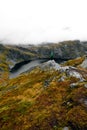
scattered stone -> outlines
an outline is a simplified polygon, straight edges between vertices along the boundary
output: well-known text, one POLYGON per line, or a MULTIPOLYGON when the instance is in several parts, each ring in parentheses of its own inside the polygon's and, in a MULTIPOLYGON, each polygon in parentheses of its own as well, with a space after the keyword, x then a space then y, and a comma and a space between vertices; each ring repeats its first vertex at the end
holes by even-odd
POLYGON ((71 102, 67 102, 67 105, 71 104, 69 103, 71 102))
POLYGON ((48 87, 50 83, 50 80, 45 80, 44 85, 44 87, 48 87))
POLYGON ((58 78, 58 82, 61 82, 65 80, 66 78, 66 76, 62 76, 59 80, 58 78))
POLYGON ((69 70, 69 66, 65 66, 60 68, 60 72, 67 72, 65 71, 69 70))
POLYGON ((76 71, 78 70, 74 67, 70 67, 70 68, 66 70, 66 72, 67 76, 71 76, 76 78, 80 80, 80 82, 86 81, 85 80, 79 72, 76 71))
MULTIPOLYGON (((58 71, 62 73, 65 72, 65 73, 68 77, 72 76, 70 77, 74 77, 80 80, 78 81, 81 82, 85 81, 85 80, 82 75, 82 74, 79 73, 77 68, 75 67, 69 66, 61 67, 61 65, 60 65, 53 60, 49 60, 49 61, 44 63, 40 65, 40 68, 43 70, 47 70, 45 71, 52 69, 58 70, 58 71)), ((64 81, 65 80, 65 76, 61 77, 58 81, 64 81)))
POLYGON ((84 103, 87 107, 87 99, 86 100, 85 98, 84 103))
POLYGON ((65 127, 61 130, 69 130, 69 127, 65 127))
POLYGON ((84 87, 87 88, 87 84, 85 84, 84 87))
POLYGON ((87 98, 81 98, 79 101, 85 105, 86 108, 87 106, 87 98))
POLYGON ((70 84, 71 89, 72 88, 75 88, 78 84, 79 83, 74 83, 70 84))

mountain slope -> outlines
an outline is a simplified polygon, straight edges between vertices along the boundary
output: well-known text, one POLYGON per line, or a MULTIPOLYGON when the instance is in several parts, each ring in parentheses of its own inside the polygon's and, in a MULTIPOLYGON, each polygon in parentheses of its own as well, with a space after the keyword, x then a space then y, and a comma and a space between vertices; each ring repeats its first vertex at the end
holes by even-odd
POLYGON ((30 71, 28 71, 20 75, 19 77, 11 79, 6 80, 6 83, 2 83, 0 87, 0 126, 1 130, 32 130, 62 130, 66 129, 71 130, 86 130, 87 128, 87 70, 80 67, 80 65, 84 59, 85 58, 81 58, 77 59, 71 60, 61 65, 56 63, 53 59, 40 65, 34 68, 30 71), (77 60, 77 64, 75 66, 75 64, 77 60))
MULTIPOLYGON (((23 59, 25 60, 29 59, 28 60, 33 58, 37 59, 35 58, 50 58, 50 55, 52 51, 54 54, 54 58, 69 59, 71 59, 82 56, 86 54, 87 54, 87 42, 81 42, 77 40, 78 41, 69 41, 61 42, 52 44, 50 43, 49 45, 49 43, 37 45, 3 45, 5 46, 1 45, 2 46, 4 46, 0 48, 5 48, 3 49, 7 50, 7 57, 8 59, 12 59, 13 61, 13 57, 16 61, 17 59, 19 60, 23 59)), ((2 51, 4 50, 2 49, 1 49, 2 51)))

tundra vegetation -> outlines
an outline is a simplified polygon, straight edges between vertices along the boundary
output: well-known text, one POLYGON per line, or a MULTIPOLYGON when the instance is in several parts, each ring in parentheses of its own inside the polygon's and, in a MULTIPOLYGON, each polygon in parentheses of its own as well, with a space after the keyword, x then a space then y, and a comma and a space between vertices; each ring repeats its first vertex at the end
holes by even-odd
MULTIPOLYGON (((67 130, 86 130, 87 128, 87 68, 83 68, 81 65, 85 59, 85 56, 81 56, 81 57, 70 60, 67 61, 61 64, 57 64, 55 61, 51 60, 47 62, 43 63, 39 66, 35 67, 30 71, 21 74, 17 77, 10 79, 9 78, 9 74, 10 66, 14 64, 12 60, 10 55, 9 54, 10 46, 7 46, 7 51, 0 52, 0 130, 67 130)), ((22 49, 21 51, 20 62, 22 59, 26 60, 26 56, 24 57, 22 57, 22 49)), ((23 53, 24 54, 28 56, 29 54, 31 58, 31 52, 26 52, 27 54, 23 53)), ((15 50, 19 52, 18 48, 13 47, 15 50)), ((14 62, 18 62, 15 56, 14 62)), ((34 52, 33 55, 34 57, 34 52)))

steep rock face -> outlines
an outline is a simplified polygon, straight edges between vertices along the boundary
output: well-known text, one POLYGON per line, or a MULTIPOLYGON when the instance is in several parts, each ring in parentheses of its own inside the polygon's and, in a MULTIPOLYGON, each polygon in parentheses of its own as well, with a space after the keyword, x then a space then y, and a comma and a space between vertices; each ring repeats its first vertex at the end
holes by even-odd
POLYGON ((53 53, 53 58, 58 58, 56 59, 60 58, 65 60, 67 59, 71 59, 81 56, 85 55, 87 52, 87 42, 73 41, 67 41, 58 43, 50 44, 41 44, 36 46, 34 45, 28 46, 30 45, 25 45, 9 46, 5 45, 5 46, 8 50, 8 52, 7 56, 12 59, 14 58, 17 59, 15 58, 21 59, 19 58, 26 60, 24 59, 37 58, 50 58, 50 55, 52 51, 53 53))
POLYGON ((1 53, 2 57, 4 57, 5 60, 3 60, 1 57, 1 59, 6 62, 6 63, 9 67, 10 68, 11 68, 18 63, 28 61, 32 59, 33 59, 34 55, 35 54, 30 53, 28 49, 28 53, 26 50, 17 49, 19 48, 14 45, 5 45, 3 46, 2 44, 3 48, 0 48, 1 49, 1 53))
POLYGON ((27 60, 32 59, 30 58, 34 56, 32 55, 31 57, 30 53, 26 53, 26 51, 22 51, 19 49, 14 48, 14 46, 11 46, 11 48, 7 48, 7 58, 10 59, 17 61, 17 60, 21 61, 22 60, 27 60))
MULTIPOLYGON (((45 58, 49 58, 52 51, 54 54, 54 58, 68 59, 72 59, 77 57, 82 56, 87 53, 87 42, 73 41, 65 41, 67 42, 63 42, 56 44, 46 44, 40 45, 35 48, 37 48, 37 52, 36 53, 41 57, 45 58)), ((34 51, 33 48, 32 50, 34 51)))

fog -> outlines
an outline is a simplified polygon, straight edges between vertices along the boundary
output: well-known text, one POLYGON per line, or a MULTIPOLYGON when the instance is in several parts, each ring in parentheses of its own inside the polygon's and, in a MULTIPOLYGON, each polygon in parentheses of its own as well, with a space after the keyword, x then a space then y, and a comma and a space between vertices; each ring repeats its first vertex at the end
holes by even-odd
POLYGON ((35 44, 43 42, 57 42, 65 40, 73 40, 78 39, 83 41, 87 40, 87 9, 86 4, 87 6, 87 0, 0 0, 0 41, 4 43, 9 43, 11 44, 15 43, 31 44, 31 43, 35 44))

